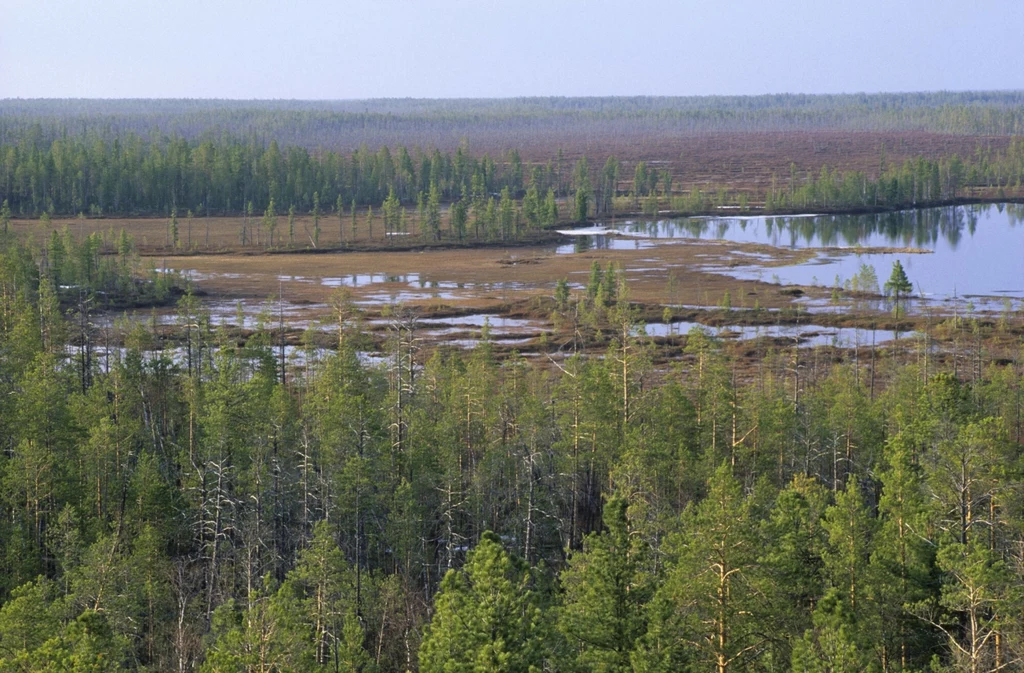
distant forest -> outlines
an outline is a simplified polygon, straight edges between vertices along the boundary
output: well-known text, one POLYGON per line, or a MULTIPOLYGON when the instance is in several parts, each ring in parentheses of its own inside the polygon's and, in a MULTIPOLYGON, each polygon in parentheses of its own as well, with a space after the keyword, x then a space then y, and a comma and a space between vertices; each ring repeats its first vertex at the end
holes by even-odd
MULTIPOLYGON (((811 206, 826 208, 902 207, 944 202, 962 195, 963 188, 978 188, 991 197, 1018 194, 1024 172, 1024 118, 1024 92, 808 96, 463 100, 390 100, 342 102, 153 100, 119 101, 76 100, 0 101, 0 200, 6 200, 12 216, 69 215, 171 215, 174 210, 205 215, 258 215, 265 212, 338 213, 347 208, 418 205, 421 216, 430 199, 460 204, 460 218, 473 211, 478 230, 488 229, 486 212, 501 209, 497 199, 521 200, 519 218, 528 229, 559 218, 552 204, 555 198, 571 197, 567 218, 577 221, 615 211, 615 197, 632 197, 618 209, 699 213, 726 205, 743 208, 754 202, 769 212, 811 206), (687 134, 727 132, 815 131, 900 129, 977 138, 962 156, 940 149, 887 162, 884 140, 879 144, 877 164, 858 170, 833 165, 845 157, 841 148, 810 154, 801 171, 793 164, 768 166, 763 158, 726 158, 751 173, 743 185, 702 183, 667 160, 619 162, 610 151, 687 134), (985 134, 998 134, 998 144, 980 143, 985 134)), ((658 156, 674 157, 671 147, 658 156)))
POLYGON ((882 94, 667 97, 527 98, 497 99, 388 99, 339 101, 117 100, 0 100, 0 142, 11 143, 29 127, 37 126, 45 139, 94 133, 111 138, 130 132, 144 136, 171 135, 193 140, 229 135, 290 146, 350 152, 364 145, 370 147, 408 145, 452 150, 467 139, 472 145, 518 147, 525 136, 567 143, 604 137, 735 131, 783 131, 824 129, 858 131, 896 130, 979 135, 1024 135, 1024 91, 1008 92, 953 92, 882 94))

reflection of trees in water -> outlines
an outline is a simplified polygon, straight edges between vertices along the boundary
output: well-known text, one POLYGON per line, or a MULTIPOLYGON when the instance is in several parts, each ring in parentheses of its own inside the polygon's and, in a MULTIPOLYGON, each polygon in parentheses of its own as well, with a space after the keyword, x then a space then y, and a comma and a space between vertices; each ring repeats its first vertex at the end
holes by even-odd
MULTIPOLYGON (((778 246, 845 247, 862 245, 874 238, 881 238, 887 246, 931 248, 942 239, 954 250, 964 238, 965 230, 970 236, 975 233, 981 215, 995 208, 1004 213, 1011 226, 1024 222, 1024 204, 1005 203, 996 205, 984 204, 858 215, 842 214, 811 217, 771 216, 759 220, 765 231, 760 241, 778 246)), ((747 230, 752 220, 725 217, 721 218, 686 218, 668 221, 634 222, 629 228, 636 232, 652 237, 715 239, 751 238, 735 236, 735 232, 747 230)), ((606 243, 595 247, 608 247, 606 243)))
POLYGON ((574 252, 579 253, 586 252, 590 250, 604 250, 610 248, 610 237, 605 235, 595 235, 593 236, 576 236, 574 243, 574 252))
POLYGON ((1001 213, 1005 207, 1005 212, 1008 220, 1011 226, 1015 226, 1024 221, 1024 204, 1007 203, 1005 204, 999 204, 1000 211, 1001 213))
POLYGON ((573 249, 575 253, 580 253, 585 252, 591 249, 593 243, 591 239, 595 238, 591 236, 577 236, 574 240, 574 247, 573 249))
POLYGON ((943 209, 943 216, 940 220, 939 226, 939 230, 952 249, 956 250, 961 239, 964 226, 964 211, 958 208, 943 209))
POLYGON ((940 231, 946 232, 955 239, 959 240, 959 231, 944 225, 944 221, 956 216, 953 208, 890 212, 868 215, 834 215, 817 218, 806 218, 798 224, 802 239, 806 245, 837 246, 853 246, 862 244, 876 237, 880 237, 889 245, 905 247, 931 247, 938 239, 940 231))

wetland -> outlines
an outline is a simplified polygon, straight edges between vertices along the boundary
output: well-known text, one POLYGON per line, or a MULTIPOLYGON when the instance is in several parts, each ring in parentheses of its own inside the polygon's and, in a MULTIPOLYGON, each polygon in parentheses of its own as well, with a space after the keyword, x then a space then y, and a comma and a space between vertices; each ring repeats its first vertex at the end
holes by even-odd
MULTIPOLYGON (((241 336, 274 329, 295 349, 309 330, 320 345, 332 343, 341 301, 361 316, 367 354, 384 350, 396 315, 415 322, 417 347, 427 352, 437 347, 474 348, 486 337, 498 352, 561 354, 585 345, 573 320, 554 305, 560 281, 574 301, 586 298, 595 268, 612 270, 624 283, 638 323, 666 361, 679 356, 689 330, 698 328, 729 343, 763 341, 782 347, 858 349, 926 335, 933 325, 968 314, 996 325, 1024 308, 1024 208, 1013 203, 967 205, 871 214, 724 215, 666 219, 637 217, 598 223, 548 244, 471 248, 359 249, 322 253, 159 255, 157 268, 190 288, 212 325, 235 329, 241 336), (906 270, 914 289, 896 317, 882 286, 897 259, 906 270)), ((108 330, 123 313, 160 329, 173 344, 181 311, 170 306, 134 312, 111 312, 96 317, 95 324, 108 330)), ((590 347, 601 348, 602 340, 589 340, 590 347)))

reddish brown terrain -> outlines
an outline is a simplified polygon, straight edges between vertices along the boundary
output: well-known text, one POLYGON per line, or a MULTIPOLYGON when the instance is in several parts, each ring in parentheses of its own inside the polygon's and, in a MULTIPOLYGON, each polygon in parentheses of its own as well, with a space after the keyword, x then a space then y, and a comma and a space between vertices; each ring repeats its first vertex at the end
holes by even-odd
MULTIPOLYGON (((594 166, 600 166, 608 156, 614 156, 631 171, 637 161, 646 161, 649 166, 671 170, 678 188, 687 189, 692 185, 722 187, 732 190, 764 191, 770 184, 773 172, 781 182, 789 179, 792 164, 799 175, 819 171, 823 166, 844 171, 862 171, 870 178, 877 178, 883 159, 890 165, 921 157, 933 160, 958 154, 962 157, 972 156, 979 150, 1004 151, 1012 137, 940 134, 927 132, 810 131, 774 132, 733 132, 648 136, 637 134, 560 144, 553 139, 528 138, 519 151, 526 162, 547 162, 555 152, 552 147, 562 147, 566 161, 574 161, 585 154, 594 166)), ((475 145, 474 151, 501 154, 506 147, 475 145)), ((632 180, 632 173, 619 172, 625 183, 632 180)))

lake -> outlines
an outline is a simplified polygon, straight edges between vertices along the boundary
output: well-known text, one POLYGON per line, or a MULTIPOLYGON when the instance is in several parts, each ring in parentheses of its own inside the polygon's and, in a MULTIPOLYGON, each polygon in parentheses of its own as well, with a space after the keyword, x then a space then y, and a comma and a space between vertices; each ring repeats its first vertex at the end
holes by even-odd
POLYGON ((1007 298, 1024 300, 1024 206, 1017 204, 984 204, 858 215, 729 216, 627 221, 616 225, 614 236, 594 236, 592 241, 579 241, 559 247, 558 252, 569 253, 592 248, 620 249, 697 240, 716 240, 797 249, 821 249, 811 262, 772 267, 765 256, 749 254, 750 264, 727 267, 709 266, 705 269, 744 279, 788 284, 832 286, 850 281, 865 264, 874 268, 880 288, 889 276, 895 259, 902 263, 918 297, 943 302, 957 298, 972 298, 979 304, 993 304, 1007 298), (901 249, 895 252, 861 251, 873 248, 901 249))

